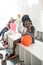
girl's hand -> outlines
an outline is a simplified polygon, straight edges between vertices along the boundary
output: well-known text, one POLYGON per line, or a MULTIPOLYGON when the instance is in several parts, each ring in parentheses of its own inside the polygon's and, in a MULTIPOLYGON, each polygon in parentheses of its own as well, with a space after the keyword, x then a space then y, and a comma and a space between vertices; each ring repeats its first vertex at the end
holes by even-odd
POLYGON ((30 27, 27 31, 27 32, 31 33, 31 30, 30 27))

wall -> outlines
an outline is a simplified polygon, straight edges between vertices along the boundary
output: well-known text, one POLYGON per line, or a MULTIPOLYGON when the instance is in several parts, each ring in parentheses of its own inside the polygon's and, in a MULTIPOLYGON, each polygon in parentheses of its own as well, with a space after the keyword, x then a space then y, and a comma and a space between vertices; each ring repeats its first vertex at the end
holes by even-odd
POLYGON ((14 17, 15 18, 17 14, 18 9, 17 8, 17 0, 0 0, 0 25, 1 23, 0 28, 6 27, 5 26, 9 20, 11 18, 9 17, 14 17))
MULTIPOLYGON (((43 33, 43 0, 36 0, 39 2, 35 3, 36 1, 31 5, 29 12, 29 14, 33 22, 33 24, 35 27, 37 31, 42 31, 43 33)), ((29 1, 30 0, 28 0, 28 1, 29 1)), ((34 1, 35 0, 33 0, 33 1, 34 1)))
POLYGON ((26 14, 30 15, 31 20, 32 19, 34 27, 35 25, 36 30, 43 31, 43 24, 42 26, 43 22, 43 0, 3 0, 5 1, 1 0, 0 1, 0 23, 1 23, 0 27, 3 28, 8 21, 10 17, 14 17, 15 18, 17 14, 19 14, 20 12, 21 15, 26 14))
POLYGON ((24 14, 28 14, 29 12, 28 0, 17 0, 18 12, 19 13, 22 15, 24 14))

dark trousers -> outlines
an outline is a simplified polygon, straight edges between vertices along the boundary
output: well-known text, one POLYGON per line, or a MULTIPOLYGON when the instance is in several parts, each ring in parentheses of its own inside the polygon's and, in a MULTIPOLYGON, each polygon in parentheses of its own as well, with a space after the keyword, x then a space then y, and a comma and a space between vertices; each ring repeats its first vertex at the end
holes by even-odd
POLYGON ((8 31, 8 28, 6 27, 4 27, 0 33, 0 37, 1 35, 4 36, 4 33, 8 31))
POLYGON ((0 33, 0 36, 2 36, 2 41, 4 38, 4 33, 8 31, 8 28, 6 27, 4 27, 0 33))

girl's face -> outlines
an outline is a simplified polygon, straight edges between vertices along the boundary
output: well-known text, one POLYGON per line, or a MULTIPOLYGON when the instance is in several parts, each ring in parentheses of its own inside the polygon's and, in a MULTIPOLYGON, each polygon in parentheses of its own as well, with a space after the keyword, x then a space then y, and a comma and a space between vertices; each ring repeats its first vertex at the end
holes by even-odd
POLYGON ((24 27, 28 27, 26 28, 30 27, 31 23, 29 21, 25 21, 24 25, 26 26, 24 27))

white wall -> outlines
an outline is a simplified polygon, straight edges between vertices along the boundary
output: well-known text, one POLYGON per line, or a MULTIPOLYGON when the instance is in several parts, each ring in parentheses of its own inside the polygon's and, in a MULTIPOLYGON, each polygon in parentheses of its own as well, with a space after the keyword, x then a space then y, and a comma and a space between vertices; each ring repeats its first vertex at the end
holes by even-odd
POLYGON ((11 18, 9 17, 14 17, 15 18, 17 14, 18 9, 17 8, 17 2, 16 1, 18 0, 0 0, 0 25, 1 23, 0 28, 3 28, 9 20, 11 18))
POLYGON ((42 26, 43 22, 43 0, 0 0, 0 25, 1 23, 0 28, 3 28, 8 21, 10 17, 14 17, 15 18, 17 14, 21 13, 20 14, 22 15, 25 14, 29 14, 31 19, 32 19, 33 23, 34 27, 35 25, 36 30, 43 31, 43 24, 42 26))
POLYGON ((41 13, 41 10, 39 6, 37 5, 32 5, 32 7, 29 14, 31 18, 36 29, 37 30, 39 30, 41 28, 40 25, 40 19, 41 15, 40 17, 41 13))
POLYGON ((26 14, 30 13, 29 12, 28 0, 17 0, 18 9, 18 13, 21 13, 21 15, 26 14))
POLYGON ((29 7, 27 3, 28 3, 28 0, 0 0, 0 25, 1 23, 0 28, 3 28, 9 20, 11 16, 12 17, 16 18, 17 14, 22 14, 20 15, 24 14, 28 14, 29 12, 29 7))
MULTIPOLYGON (((37 3, 36 0, 32 0, 29 2, 31 3, 29 13, 30 16, 36 29, 37 30, 39 31, 43 31, 43 21, 42 23, 43 19, 43 0, 37 0, 37 3), (33 3, 30 2, 34 1, 33 3)), ((28 0, 28 1, 29 1, 30 0, 28 0)))

